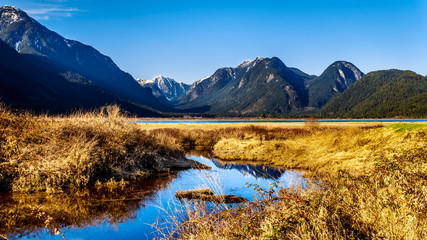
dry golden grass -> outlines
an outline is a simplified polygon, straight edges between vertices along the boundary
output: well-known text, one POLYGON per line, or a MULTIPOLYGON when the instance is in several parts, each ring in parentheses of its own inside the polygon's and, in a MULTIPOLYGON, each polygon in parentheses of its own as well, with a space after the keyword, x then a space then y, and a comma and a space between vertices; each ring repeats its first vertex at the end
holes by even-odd
POLYGON ((255 127, 250 131, 241 131, 239 136, 223 135, 215 145, 214 153, 221 158, 261 161, 288 167, 304 169, 314 178, 322 177, 321 185, 311 183, 307 189, 276 189, 275 194, 266 194, 260 199, 231 208, 221 205, 212 208, 201 202, 186 205, 186 215, 188 219, 182 224, 177 225, 180 239, 427 239, 427 124, 396 124, 385 127, 312 128, 302 132, 289 131, 287 136, 276 136, 270 129, 255 127))
POLYGON ((372 169, 374 163, 372 159, 381 155, 389 156, 402 151, 410 149, 426 147, 426 138, 427 128, 422 128, 423 125, 415 125, 422 127, 415 131, 408 131, 398 132, 392 127, 400 125, 391 125, 390 127, 374 128, 372 129, 348 127, 350 128, 331 128, 314 130, 309 134, 302 135, 285 139, 280 139, 264 140, 258 136, 249 136, 245 139, 231 138, 223 138, 215 145, 214 154, 222 160, 243 160, 260 161, 290 168, 305 169, 317 175, 326 175, 330 174, 335 175, 338 171, 343 170, 350 171, 354 174, 362 174, 367 170, 372 169))
MULTIPOLYGON (((227 128, 242 128, 252 126, 269 129, 274 128, 292 128, 290 129, 299 128, 309 128, 312 124, 305 122, 275 122, 269 122, 267 123, 188 123, 190 124, 182 123, 177 124, 175 123, 156 123, 140 124, 140 128, 147 130, 171 128, 182 130, 215 130, 227 128)), ((360 127, 369 127, 381 125, 384 126, 392 125, 395 123, 389 122, 358 122, 318 122, 314 125, 319 128, 337 128, 360 127)), ((417 124, 416 122, 413 124, 417 124)))
MULTIPOLYGON (((311 123, 285 124, 281 123, 188 125, 138 125, 121 116, 117 107, 111 107, 92 113, 77 113, 67 117, 57 118, 14 113, 0 106, 0 189, 19 192, 40 190, 55 191, 66 188, 98 185, 113 189, 122 185, 116 181, 123 179, 130 180, 145 177, 149 171, 167 170, 184 157, 183 150, 199 148, 212 151, 222 159, 260 161, 292 168, 307 169, 313 178, 322 177, 322 185, 314 185, 304 189, 277 189, 274 195, 269 194, 258 200, 246 203, 236 208, 231 208, 226 205, 213 209, 200 202, 187 208, 187 221, 176 225, 182 239, 427 239, 427 144, 427 126, 420 124, 402 124, 380 127, 375 123, 311 123)), ((62 204, 54 207, 60 209, 50 214, 63 213, 62 204)), ((9 213, 8 209, 1 208, 2 215, 9 213)), ((73 217, 73 209, 66 209, 73 217)), ((9 226, 15 223, 6 222, 9 226)))
POLYGON ((167 171, 174 167, 190 167, 189 163, 182 161, 185 157, 183 152, 177 149, 173 149, 163 144, 159 143, 136 124, 130 122, 120 114, 120 109, 116 106, 112 106, 90 113, 75 113, 66 117, 31 116, 26 113, 16 114, 0 106, 0 186, 3 191, 11 190, 16 191, 36 191, 41 190, 56 191, 65 188, 91 186, 98 182, 106 182, 111 180, 120 181, 121 179, 132 180, 145 176, 147 172, 158 171, 167 171))
POLYGON ((331 177, 322 185, 311 185, 305 189, 276 189, 273 195, 265 194, 261 199, 246 203, 234 208, 226 208, 219 206, 214 208, 198 203, 186 208, 188 219, 184 224, 179 225, 180 239, 354 239, 427 239, 427 173, 427 153, 425 148, 416 148, 390 156, 382 156, 375 159, 373 167, 362 176, 356 176, 341 170, 335 177, 331 177))

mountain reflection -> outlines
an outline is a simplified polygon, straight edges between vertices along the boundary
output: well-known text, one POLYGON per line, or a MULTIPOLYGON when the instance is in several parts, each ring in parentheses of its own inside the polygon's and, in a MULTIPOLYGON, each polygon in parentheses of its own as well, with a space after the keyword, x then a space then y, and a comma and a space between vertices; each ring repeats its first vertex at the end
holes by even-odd
POLYGON ((0 196, 0 233, 5 234, 12 238, 18 238, 22 236, 28 236, 47 227, 52 232, 54 228, 73 227, 83 227, 97 225, 106 222, 113 224, 121 223, 136 218, 138 209, 145 206, 144 202, 155 197, 156 192, 168 187, 171 182, 176 178, 176 174, 170 174, 168 175, 155 177, 130 184, 124 187, 109 188, 105 186, 87 189, 72 189, 59 193, 54 194, 40 193, 13 193, 0 196))
POLYGON ((216 167, 223 169, 235 169, 242 173, 244 175, 253 177, 257 179, 261 178, 264 179, 269 179, 278 180, 283 174, 286 170, 284 169, 277 168, 272 166, 268 166, 263 164, 259 165, 254 165, 246 163, 233 163, 223 162, 213 158, 211 160, 216 167))

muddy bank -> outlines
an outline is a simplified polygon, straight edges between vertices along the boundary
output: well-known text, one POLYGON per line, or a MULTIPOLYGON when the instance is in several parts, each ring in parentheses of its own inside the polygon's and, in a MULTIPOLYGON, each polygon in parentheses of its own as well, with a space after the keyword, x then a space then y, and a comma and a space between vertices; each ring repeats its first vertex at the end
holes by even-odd
POLYGON ((213 190, 207 189, 197 189, 199 190, 194 190, 180 191, 176 192, 175 196, 179 199, 196 200, 206 201, 210 202, 221 203, 240 203, 245 202, 248 200, 247 199, 233 195, 224 195, 214 194, 213 190))

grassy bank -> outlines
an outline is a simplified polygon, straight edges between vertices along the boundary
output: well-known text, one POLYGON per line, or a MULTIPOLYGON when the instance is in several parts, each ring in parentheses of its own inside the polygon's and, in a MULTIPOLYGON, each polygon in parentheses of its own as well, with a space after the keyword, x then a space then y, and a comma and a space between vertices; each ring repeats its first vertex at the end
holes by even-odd
POLYGON ((296 135, 286 139, 259 139, 259 137, 247 135, 242 138, 222 138, 214 147, 214 154, 225 159, 242 159, 266 162, 284 166, 308 170, 312 177, 322 177, 322 185, 313 184, 306 189, 276 189, 273 194, 265 194, 263 198, 242 205, 236 208, 225 208, 226 210, 207 210, 202 203, 188 209, 189 219, 179 227, 182 239, 427 239, 427 126, 422 124, 396 124, 379 128, 314 129, 308 134, 296 135))
POLYGON ((75 113, 66 117, 32 116, 26 113, 14 113, 2 106, 0 106, 0 190, 5 191, 36 191, 41 190, 54 191, 66 188, 92 186, 98 182, 103 183, 108 181, 133 180, 143 177, 153 172, 164 171, 182 168, 189 168, 192 163, 186 160, 183 151, 179 150, 158 142, 145 131, 140 129, 137 124, 129 123, 128 119, 122 116, 117 106, 112 106, 90 113, 75 113))
MULTIPOLYGON (((322 185, 312 184, 306 189, 273 189, 265 193, 261 199, 245 203, 235 208, 207 208, 205 204, 199 202, 188 209, 186 222, 177 224, 182 239, 427 239, 427 126, 423 124, 393 124, 385 127, 370 123, 346 124, 300 123, 296 124, 182 125, 163 126, 134 124, 119 114, 119 109, 113 106, 89 113, 76 113, 66 117, 31 116, 25 113, 14 113, 1 106, 0 111, 0 190, 15 192, 2 205, 0 212, 2 232, 13 233, 15 228, 44 228, 46 220, 53 221, 53 229, 62 226, 79 226, 94 219, 101 220, 102 211, 94 211, 97 205, 91 200, 109 196, 102 188, 112 188, 115 192, 114 198, 122 197, 128 200, 135 198, 131 193, 127 194, 120 187, 126 185, 127 189, 133 186, 114 182, 121 180, 133 180, 146 177, 149 173, 194 166, 191 162, 185 161, 184 151, 194 149, 208 151, 225 160, 249 160, 305 170, 314 179, 322 179, 322 185), (43 195, 42 200, 25 197, 20 191, 57 191, 58 200, 49 194, 43 195), (97 190, 84 188, 81 193, 70 188, 97 186, 97 190), (85 203, 70 204, 78 201, 83 195, 91 198, 85 203), (26 223, 35 212, 38 217, 31 225, 26 223), (46 212, 46 216, 37 213, 46 212)), ((112 218, 129 218, 126 212, 136 212, 138 199, 128 205, 121 202, 107 206, 112 218)))
POLYGON ((309 170, 317 176, 322 175, 336 175, 338 171, 344 170, 350 171, 354 174, 363 174, 366 170, 371 169, 375 163, 374 159, 380 156, 387 156, 410 149, 426 147, 426 125, 418 124, 397 124, 384 127, 371 129, 366 127, 332 128, 314 129, 308 134, 291 137, 287 139, 264 139, 257 136, 248 136, 244 138, 223 138, 214 146, 214 154, 222 160, 246 160, 259 161, 289 168, 293 168, 309 170))
POLYGON ((426 202, 427 198, 426 177, 427 156, 425 149, 414 149, 391 157, 378 158, 373 168, 364 175, 357 177, 343 171, 335 177, 328 179, 328 183, 321 187, 313 186, 305 190, 297 189, 281 189, 276 191, 272 197, 266 196, 262 199, 247 203, 239 207, 218 211, 206 211, 203 204, 189 210, 188 214, 189 218, 180 228, 183 233, 180 238, 185 239, 427 239, 427 215, 426 202))
POLYGON ((278 140, 292 138, 299 136, 307 135, 311 133, 311 130, 306 128, 288 128, 256 126, 250 124, 246 124, 239 127, 224 127, 219 125, 203 127, 204 126, 200 126, 189 128, 183 128, 179 126, 175 128, 155 128, 146 131, 160 142, 178 149, 191 150, 195 149, 202 150, 211 151, 218 142, 224 139, 244 139, 249 137, 260 138, 264 135, 264 138, 278 140))

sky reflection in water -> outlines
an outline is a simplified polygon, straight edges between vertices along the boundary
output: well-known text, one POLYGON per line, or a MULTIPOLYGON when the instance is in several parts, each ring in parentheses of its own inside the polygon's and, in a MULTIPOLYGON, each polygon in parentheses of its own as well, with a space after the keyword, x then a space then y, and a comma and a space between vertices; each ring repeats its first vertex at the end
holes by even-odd
MULTIPOLYGON (((61 230, 68 240, 101 239, 152 239, 158 236, 156 229, 151 226, 159 216, 165 213, 161 208, 174 212, 175 205, 179 205, 179 201, 174 197, 175 191, 209 187, 217 194, 232 194, 244 197, 251 200, 256 193, 252 188, 248 188, 245 184, 257 184, 262 188, 268 190, 274 181, 278 181, 280 186, 288 187, 292 185, 306 185, 299 172, 286 170, 269 166, 234 163, 227 163, 216 160, 198 156, 188 156, 188 158, 202 163, 211 167, 211 170, 204 170, 190 169, 179 173, 147 180, 135 186, 129 191, 110 193, 99 193, 94 190, 83 193, 72 193, 64 194, 57 199, 42 197, 42 200, 29 196, 26 201, 16 196, 2 202, 10 201, 3 207, 26 209, 22 206, 40 206, 48 212, 58 218, 57 225, 64 226, 61 230), (52 208, 56 210, 49 210, 55 201, 60 205, 52 208), (66 205, 67 209, 60 209, 66 205)), ((40 231, 41 225, 36 223, 31 227, 26 226, 33 231, 37 230, 34 236, 46 239, 62 239, 61 236, 50 235, 46 230, 40 231)), ((22 237, 14 236, 18 239, 35 239, 27 236, 22 237)), ((12 223, 8 230, 9 234, 14 231, 12 223)))

